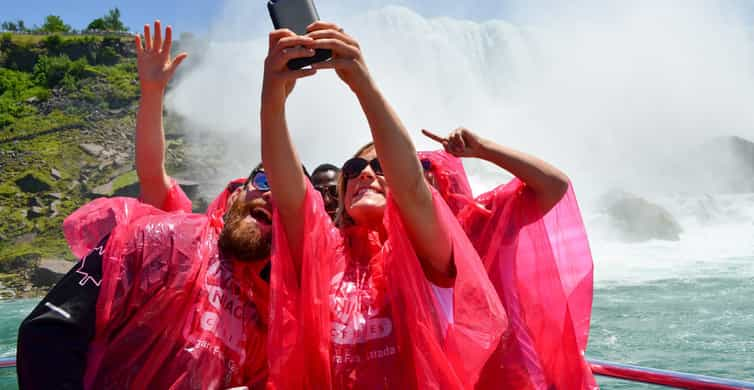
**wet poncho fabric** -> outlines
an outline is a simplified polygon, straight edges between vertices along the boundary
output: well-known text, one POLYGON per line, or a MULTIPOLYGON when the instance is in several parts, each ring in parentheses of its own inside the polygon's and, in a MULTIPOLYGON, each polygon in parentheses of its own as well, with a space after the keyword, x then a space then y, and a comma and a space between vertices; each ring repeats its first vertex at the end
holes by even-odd
POLYGON ((168 212, 179 211, 190 213, 192 212, 192 203, 175 179, 170 178, 170 187, 162 206, 160 209, 168 212))
POLYGON ((67 237, 72 247, 88 244, 86 235, 111 225, 112 233, 103 254, 103 278, 97 306, 95 338, 90 347, 85 380, 88 388, 110 388, 220 389, 235 386, 263 387, 266 376, 266 311, 267 285, 257 276, 264 263, 243 263, 226 258, 219 253, 216 239, 222 227, 222 216, 229 193, 225 191, 210 207, 206 215, 162 211, 128 198, 98 199, 84 206, 69 217, 67 237))
MULTIPOLYGON (((116 225, 135 219, 147 209, 140 209, 113 207, 107 207, 108 202, 106 198, 101 198, 91 202, 79 209, 76 213, 65 220, 63 226, 63 232, 71 250, 75 257, 82 258, 91 252, 107 234, 111 232, 116 225)), ((167 212, 181 212, 190 213, 192 209, 192 202, 174 179, 170 178, 171 185, 161 208, 160 209, 167 212)), ((135 202, 126 202, 130 205, 135 202)))
POLYGON ((389 196, 385 213, 384 232, 370 231, 356 227, 336 229, 325 211, 321 196, 308 184, 302 211, 305 237, 303 242, 301 272, 296 272, 277 209, 274 213, 269 349, 270 371, 269 388, 282 389, 327 388, 367 388, 472 389, 486 360, 497 346, 507 326, 507 320, 499 300, 476 253, 442 198, 432 191, 439 219, 452 237, 454 265, 457 271, 452 288, 452 307, 443 306, 435 292, 438 288, 428 282, 407 235, 396 205, 389 196))
POLYGON ((443 152, 422 152, 419 157, 429 159, 438 190, 453 208, 464 229, 482 258, 490 278, 506 309, 510 324, 510 337, 505 338, 485 367, 478 384, 477 389, 498 389, 502 388, 523 389, 589 389, 598 387, 584 356, 587 345, 592 302, 593 284, 593 263, 579 208, 572 187, 547 215, 542 215, 533 193, 524 183, 517 179, 473 199, 460 159, 443 152))

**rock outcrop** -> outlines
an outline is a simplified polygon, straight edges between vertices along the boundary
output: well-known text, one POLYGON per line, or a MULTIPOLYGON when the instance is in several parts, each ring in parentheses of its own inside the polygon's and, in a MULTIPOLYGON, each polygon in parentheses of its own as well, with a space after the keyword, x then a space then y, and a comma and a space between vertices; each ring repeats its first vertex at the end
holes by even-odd
POLYGON ((654 239, 670 241, 678 241, 682 232, 681 226, 671 213, 662 207, 636 195, 622 191, 612 191, 603 197, 603 203, 610 218, 611 226, 615 229, 622 240, 630 242, 640 242, 654 239))
POLYGON ((27 173, 15 181, 16 185, 24 192, 29 193, 36 193, 50 190, 51 188, 50 184, 45 180, 37 175, 33 173, 27 173))
POLYGON ((32 273, 31 277, 31 281, 34 286, 41 287, 51 286, 58 282, 67 272, 69 272, 74 263, 64 260, 42 259, 32 273))

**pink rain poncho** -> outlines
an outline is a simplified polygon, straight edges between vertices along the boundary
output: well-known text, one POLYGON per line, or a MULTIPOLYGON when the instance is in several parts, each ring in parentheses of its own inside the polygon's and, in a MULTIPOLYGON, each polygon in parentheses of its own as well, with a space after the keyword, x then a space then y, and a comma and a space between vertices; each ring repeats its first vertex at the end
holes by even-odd
POLYGON ((385 232, 370 231, 357 227, 338 230, 325 211, 321 197, 308 185, 302 212, 305 235, 303 245, 300 281, 289 252, 285 234, 277 210, 274 214, 274 224, 271 287, 269 352, 270 372, 269 388, 282 389, 326 388, 368 388, 472 389, 483 366, 500 341, 507 326, 507 320, 499 300, 476 253, 442 198, 433 190, 435 205, 440 221, 452 236, 453 258, 457 273, 451 288, 445 289, 428 282, 407 235, 396 205, 389 197, 384 222, 385 232))
POLYGON ((266 376, 266 329, 268 285, 259 278, 259 272, 266 262, 243 263, 220 256, 216 240, 223 224, 222 218, 229 192, 225 191, 211 205, 206 215, 162 211, 128 198, 97 199, 81 208, 65 220, 66 235, 73 249, 89 247, 96 237, 111 233, 103 254, 103 276, 96 311, 96 333, 89 352, 85 381, 88 388, 220 389, 235 386, 263 387, 266 376))
POLYGON ((532 192, 518 178, 474 199, 460 160, 444 152, 422 152, 419 157, 430 159, 437 187, 455 213, 481 257, 489 276, 499 295, 509 317, 510 337, 503 340, 483 370, 477 389, 589 389, 598 387, 585 359, 592 303, 593 281, 593 264, 586 234, 572 187, 553 209, 543 216, 532 192))
MULTIPOLYGON (((72 252, 77 258, 83 258, 99 245, 103 238, 111 232, 117 224, 127 223, 129 219, 133 220, 146 209, 141 209, 134 214, 131 209, 121 209, 117 207, 109 207, 109 198, 99 198, 84 206, 66 219, 63 225, 63 231, 72 252)), ((171 185, 160 210, 168 212, 181 212, 190 213, 192 209, 192 202, 183 191, 175 180, 170 178, 171 185)))

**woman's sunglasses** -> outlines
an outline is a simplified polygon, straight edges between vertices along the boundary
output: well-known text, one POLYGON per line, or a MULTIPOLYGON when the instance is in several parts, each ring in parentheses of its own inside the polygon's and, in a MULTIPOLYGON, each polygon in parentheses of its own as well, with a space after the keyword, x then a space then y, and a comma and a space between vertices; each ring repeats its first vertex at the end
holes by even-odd
POLYGON ((368 165, 372 167, 373 172, 377 175, 383 176, 384 175, 380 164, 378 159, 376 157, 370 161, 360 157, 355 157, 346 161, 341 170, 345 178, 349 180, 354 178, 358 176, 368 165))
MULTIPOLYGON (((372 169, 376 175, 384 176, 384 174, 378 159, 377 157, 369 161, 360 157, 355 157, 346 161, 342 168, 342 173, 347 180, 355 178, 365 169, 368 164, 372 169)), ((422 167, 425 171, 429 171, 432 167, 431 161, 425 158, 420 160, 422 167)))

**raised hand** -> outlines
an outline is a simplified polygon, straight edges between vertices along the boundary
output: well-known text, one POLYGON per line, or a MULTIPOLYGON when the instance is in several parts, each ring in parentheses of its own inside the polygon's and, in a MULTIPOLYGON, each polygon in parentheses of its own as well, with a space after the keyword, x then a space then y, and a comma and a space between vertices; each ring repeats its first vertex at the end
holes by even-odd
POLYGON ((172 36, 172 27, 168 25, 165 31, 165 35, 163 40, 161 24, 157 19, 154 23, 154 38, 152 38, 149 24, 144 25, 144 42, 139 35, 136 35, 135 40, 138 73, 142 92, 157 91, 164 92, 165 88, 180 64, 187 58, 188 54, 184 53, 178 54, 175 58, 171 59, 172 36))
POLYGON ((317 21, 309 26, 307 36, 314 40, 312 48, 319 49, 328 49, 332 51, 332 58, 328 61, 313 64, 311 68, 318 69, 335 69, 338 75, 354 92, 358 92, 371 81, 366 64, 365 64, 359 44, 356 40, 344 32, 342 28, 335 24, 321 21, 317 21))
POLYGON ((280 29, 269 33, 269 44, 268 55, 265 60, 262 98, 263 104, 284 104, 287 97, 292 91, 297 79, 310 76, 316 73, 316 69, 307 69, 291 70, 286 65, 291 59, 309 57, 316 53, 312 47, 313 39, 305 36, 299 36, 287 29, 280 29))
POLYGON ((442 137, 431 132, 425 129, 422 129, 422 133, 429 138, 441 144, 445 150, 447 152, 457 157, 481 157, 483 150, 483 139, 466 128, 457 128, 450 133, 447 138, 442 137))

